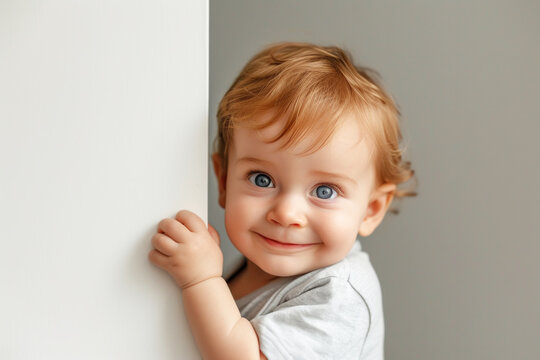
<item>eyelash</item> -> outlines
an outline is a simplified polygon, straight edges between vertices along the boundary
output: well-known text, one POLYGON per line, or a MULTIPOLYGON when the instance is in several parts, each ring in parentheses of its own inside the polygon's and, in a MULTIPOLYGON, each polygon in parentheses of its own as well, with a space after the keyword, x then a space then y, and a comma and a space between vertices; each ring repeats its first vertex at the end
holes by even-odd
POLYGON ((332 183, 320 183, 322 184, 318 184, 314 187, 316 188, 320 186, 327 186, 333 189, 337 192, 338 196, 343 196, 343 192, 339 185, 332 183))
MULTIPOLYGON (((323 183, 320 183, 316 185, 315 185, 313 189, 317 189, 320 186, 327 186, 331 188, 336 192, 338 196, 342 197, 344 193, 343 192, 341 188, 338 184, 327 182, 323 183)), ((267 173, 263 171, 259 170, 252 170, 250 171, 249 171, 246 177, 250 182, 252 182, 248 179, 252 176, 256 174, 264 174, 268 176, 271 180, 275 187, 275 182, 271 176, 267 173)))
MULTIPOLYGON (((259 174, 263 174, 269 177, 271 182, 275 187, 274 181, 270 175, 263 171, 255 170, 248 172, 247 177, 248 181, 254 185, 257 186, 257 185, 252 182, 250 178, 254 175, 259 174)), ((264 188, 263 186, 262 188, 264 188)))

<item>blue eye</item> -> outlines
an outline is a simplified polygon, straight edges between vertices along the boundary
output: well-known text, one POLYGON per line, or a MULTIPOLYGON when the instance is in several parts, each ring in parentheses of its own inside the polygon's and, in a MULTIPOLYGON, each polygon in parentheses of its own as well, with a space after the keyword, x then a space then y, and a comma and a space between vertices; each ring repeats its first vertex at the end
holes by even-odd
POLYGON ((314 190, 314 194, 317 198, 324 199, 332 199, 336 197, 337 196, 337 192, 331 187, 326 185, 320 185, 314 190))
POLYGON ((272 182, 271 178, 266 174, 258 172, 254 173, 249 176, 249 181, 253 183, 255 185, 259 187, 266 187, 264 188, 270 187, 274 187, 274 185, 272 182))

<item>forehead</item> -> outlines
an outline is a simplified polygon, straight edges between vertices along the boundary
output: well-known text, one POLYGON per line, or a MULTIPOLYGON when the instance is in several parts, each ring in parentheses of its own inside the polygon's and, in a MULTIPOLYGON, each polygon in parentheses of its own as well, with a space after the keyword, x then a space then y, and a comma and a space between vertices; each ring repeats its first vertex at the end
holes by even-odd
POLYGON ((361 127, 353 115, 347 115, 342 120, 326 145, 314 151, 308 151, 314 145, 309 135, 294 145, 285 148, 283 139, 271 142, 282 131, 284 120, 279 120, 264 129, 258 130, 240 127, 233 130, 229 160, 232 161, 247 157, 250 158, 269 159, 277 164, 286 162, 290 165, 295 164, 314 167, 318 170, 347 173, 353 176, 359 176, 373 167, 373 147, 368 137, 364 135, 361 127))

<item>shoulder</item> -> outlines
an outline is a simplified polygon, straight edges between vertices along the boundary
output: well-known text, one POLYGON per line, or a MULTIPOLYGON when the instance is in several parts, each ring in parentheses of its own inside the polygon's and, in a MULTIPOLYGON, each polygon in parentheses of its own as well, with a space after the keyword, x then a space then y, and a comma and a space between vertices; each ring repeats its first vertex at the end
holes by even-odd
POLYGON ((367 255, 358 248, 354 248, 345 259, 335 264, 297 277, 281 284, 258 314, 251 321, 259 337, 262 351, 270 358, 294 359, 299 358, 329 358, 358 359, 360 355, 382 347, 383 329, 381 304, 376 302, 380 297, 377 278, 367 255))
POLYGON ((337 263, 327 267, 319 269, 303 275, 292 281, 287 296, 292 297, 297 296, 303 292, 332 290, 337 291, 340 295, 342 290, 347 294, 360 298, 365 301, 367 306, 373 306, 381 301, 381 292, 379 280, 371 263, 368 254, 362 251, 359 241, 355 245, 344 259, 337 263))
POLYGON ((339 353, 341 358, 356 358, 370 348, 381 348, 384 330, 380 292, 378 280, 366 254, 362 252, 358 244, 345 259, 336 264, 294 278, 277 280, 272 286, 260 291, 252 300, 242 313, 248 316, 258 334, 263 352, 271 358, 270 353, 278 358, 298 358, 308 354, 298 353, 297 349, 312 349, 313 358, 320 358, 322 353, 331 359, 339 353))
POLYGON ((242 315, 250 314, 249 318, 274 311, 285 303, 292 304, 302 304, 307 305, 311 303, 318 304, 341 302, 356 302, 370 309, 380 307, 382 302, 379 281, 367 254, 361 250, 360 242, 357 242, 346 257, 338 263, 298 276, 290 278, 281 278, 241 300, 237 302, 241 310, 257 310, 256 312, 248 311, 242 315), (254 302, 259 304, 254 306, 254 302))
POLYGON ((381 340, 384 336, 384 319, 381 289, 377 275, 370 261, 368 254, 362 251, 359 240, 343 260, 333 265, 319 269, 299 277, 290 284, 288 290, 282 300, 284 306, 295 305, 313 306, 317 309, 325 311, 335 319, 356 329, 362 328, 366 331, 365 335, 370 334, 368 342, 381 340))

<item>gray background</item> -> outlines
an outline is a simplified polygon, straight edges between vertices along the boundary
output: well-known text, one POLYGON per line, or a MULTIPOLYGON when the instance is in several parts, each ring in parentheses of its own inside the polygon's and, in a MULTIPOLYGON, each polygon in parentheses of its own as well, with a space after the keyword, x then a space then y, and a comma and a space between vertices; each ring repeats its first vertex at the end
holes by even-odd
MULTIPOLYGON (((540 4, 536 1, 319 1, 275 1, 210 1, 210 140, 215 136, 215 115, 219 101, 247 60, 266 44, 279 41, 304 41, 327 45, 340 45, 351 51, 357 63, 375 68, 381 73, 385 85, 400 105, 408 151, 419 180, 419 197, 402 200, 399 215, 388 215, 376 233, 363 241, 381 280, 386 322, 386 359, 539 359, 540 287, 538 278, 540 245, 537 229, 540 199, 538 187, 540 181, 538 140, 540 113, 538 98, 540 94, 540 4)), ((223 212, 217 205, 216 181, 210 174, 209 192, 209 219, 224 237, 223 212)), ((224 248, 229 262, 237 256, 226 242, 224 248)))

